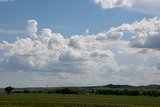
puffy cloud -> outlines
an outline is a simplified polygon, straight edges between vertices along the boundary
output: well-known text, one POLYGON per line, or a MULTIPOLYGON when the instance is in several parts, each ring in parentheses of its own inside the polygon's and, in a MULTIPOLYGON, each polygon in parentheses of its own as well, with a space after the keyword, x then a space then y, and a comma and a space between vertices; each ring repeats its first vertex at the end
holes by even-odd
MULTIPOLYGON (((31 80, 25 79, 23 82, 34 84, 40 83, 43 86, 48 83, 50 86, 71 85, 69 84, 80 85, 94 85, 112 83, 123 84, 123 83, 135 85, 140 84, 159 83, 160 81, 155 74, 159 72, 155 65, 159 66, 159 62, 157 65, 158 59, 156 58, 160 57, 160 52, 158 49, 154 49, 157 45, 152 43, 156 43, 154 37, 158 37, 159 27, 159 18, 147 19, 149 20, 143 19, 142 21, 136 22, 132 24, 124 24, 116 28, 112 28, 108 31, 100 33, 96 35, 76 35, 66 39, 60 34, 56 33, 49 29, 43 29, 39 35, 35 38, 31 37, 23 39, 19 39, 12 43, 6 41, 0 42, 0 69, 1 73, 8 75, 6 71, 11 73, 16 76, 18 75, 24 77, 26 73, 31 80), (131 35, 132 37, 131 41, 123 41, 122 37, 126 35, 126 33, 131 35), (145 43, 142 35, 142 41, 138 34, 143 34, 146 38, 145 43), (136 41, 140 44, 136 45, 131 45, 131 43, 136 43, 136 41), (54 84, 49 81, 57 81, 54 84), (148 79, 151 75, 153 78, 148 79), (135 36, 138 40, 134 40, 135 36), (36 83, 31 83, 32 80, 36 83), (147 40, 153 42, 146 42, 147 40), (15 75, 17 72, 18 71, 17 75, 15 75)), ((31 34, 37 34, 37 29, 36 24, 33 25, 28 28, 36 28, 36 30, 30 30, 31 34)), ((18 82, 18 80, 15 80, 17 84, 24 84, 18 82)), ((4 80, 2 77, 0 80, 4 80)), ((159 39, 156 38, 158 42, 159 39)))
POLYGON ((132 37, 130 45, 133 47, 143 48, 147 48, 158 49, 160 48, 160 41, 159 43, 160 39, 160 35, 153 35, 147 34, 149 35, 145 34, 137 34, 136 36, 132 37))
POLYGON ((141 13, 152 15, 160 16, 160 13, 156 10, 159 10, 160 8, 160 0, 94 0, 92 1, 96 4, 99 4, 103 9, 107 9, 121 7, 127 9, 127 10, 141 13))
POLYGON ((38 25, 37 21, 33 20, 28 20, 27 23, 27 28, 26 29, 30 36, 31 37, 36 38, 37 37, 36 32, 37 34, 37 25, 38 25))
POLYGON ((66 72, 70 73, 74 72, 81 73, 79 72, 86 73, 87 73, 91 71, 91 70, 95 72, 99 72, 105 69, 116 71, 117 71, 122 68, 115 62, 114 56, 112 52, 104 47, 103 46, 100 40, 97 40, 95 35, 84 36, 82 35, 75 35, 68 39, 64 39, 63 36, 58 33, 54 33, 49 29, 43 29, 40 34, 41 35, 37 36, 37 27, 36 27, 38 23, 34 20, 30 20, 28 21, 27 22, 27 30, 31 38, 19 39, 17 40, 13 43, 9 43, 6 41, 1 42, 0 45, 0 49, 2 53, 2 59, 0 62, 1 71, 42 71, 55 73, 60 72, 66 72))
POLYGON ((95 5, 96 4, 100 4, 101 5, 103 9, 108 9, 118 7, 131 7, 133 0, 94 0, 95 5))
POLYGON ((106 32, 98 33, 96 38, 98 39, 96 40, 117 40, 121 39, 122 35, 123 37, 123 32, 119 32, 118 30, 114 29, 110 29, 110 30, 106 32))
POLYGON ((94 47, 98 48, 97 47, 99 43, 97 40, 96 42, 95 35, 86 36, 80 35, 74 35, 76 36, 72 36, 69 41, 69 46, 74 48, 77 49, 88 49, 89 50, 94 48, 94 47))
POLYGON ((135 35, 133 37, 132 35, 130 46, 134 47, 143 48, 159 49, 160 47, 160 42, 159 44, 160 38, 160 19, 158 18, 152 18, 154 19, 145 20, 145 19, 140 22, 139 23, 139 29, 138 27, 134 30, 133 34, 135 35))
MULTIPOLYGON (((17 62, 19 66, 28 65, 26 69, 26 67, 23 69, 22 68, 18 70, 30 70, 30 69, 35 70, 33 69, 37 70, 43 67, 45 68, 51 61, 55 62, 58 61, 58 56, 62 50, 65 50, 66 42, 61 35, 49 32, 51 31, 49 30, 43 30, 41 36, 42 37, 37 37, 37 39, 33 40, 29 38, 24 39, 20 39, 16 41, 13 43, 9 43, 5 41, 2 42, 0 46, 0 47, 3 52, 4 58, 5 56, 4 60, 1 61, 2 65, 5 62, 5 66, 0 65, 5 68, 3 69, 9 69, 6 66, 10 66, 12 63, 13 62, 17 62), (48 37, 50 37, 49 41, 48 38, 48 37)), ((14 70, 13 68, 12 70, 14 70)))
POLYGON ((151 19, 142 19, 141 21, 132 23, 133 24, 124 24, 115 28, 112 28, 108 31, 100 33, 98 33, 96 37, 98 41, 99 40, 118 40, 122 38, 124 35, 124 39, 126 35, 132 36, 131 37, 130 45, 131 47, 144 48, 159 49, 160 47, 160 26, 160 18, 156 17, 155 17, 151 19))
POLYGON ((76 62, 84 59, 83 53, 81 51, 73 49, 70 49, 60 55, 59 57, 59 61, 64 62, 76 62))

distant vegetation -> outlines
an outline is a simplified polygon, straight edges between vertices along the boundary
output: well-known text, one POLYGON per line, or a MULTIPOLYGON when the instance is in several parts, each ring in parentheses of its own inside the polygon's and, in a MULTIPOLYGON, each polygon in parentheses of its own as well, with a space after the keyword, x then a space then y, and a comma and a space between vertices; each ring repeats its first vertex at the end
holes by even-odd
POLYGON ((12 93, 16 93, 20 94, 21 93, 28 94, 26 93, 35 94, 86 94, 103 95, 119 95, 136 96, 146 96, 159 97, 160 95, 160 86, 158 85, 141 86, 136 86, 120 85, 115 85, 109 84, 111 85, 101 86, 85 87, 69 87, 53 88, 15 88, 12 92, 12 93))
POLYGON ((13 89, 14 88, 10 86, 5 88, 5 93, 6 91, 9 95, 13 89))
POLYGON ((124 85, 114 85, 110 84, 110 85, 103 86, 83 87, 71 87, 51 88, 15 88, 12 90, 10 95, 6 94, 5 89, 0 89, 0 107, 160 107, 160 86, 156 85, 144 86, 137 86, 139 87, 124 85))

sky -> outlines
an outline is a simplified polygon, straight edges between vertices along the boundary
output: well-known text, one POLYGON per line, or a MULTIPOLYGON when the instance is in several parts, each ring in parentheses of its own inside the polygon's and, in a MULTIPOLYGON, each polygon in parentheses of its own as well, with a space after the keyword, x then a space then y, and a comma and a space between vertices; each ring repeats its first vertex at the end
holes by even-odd
POLYGON ((0 87, 12 86, 15 87, 42 87, 77 86, 91 86, 95 85, 118 84, 139 85, 160 84, 160 17, 160 12, 157 11, 160 9, 160 0, 0 0, 0 80, 0 87))

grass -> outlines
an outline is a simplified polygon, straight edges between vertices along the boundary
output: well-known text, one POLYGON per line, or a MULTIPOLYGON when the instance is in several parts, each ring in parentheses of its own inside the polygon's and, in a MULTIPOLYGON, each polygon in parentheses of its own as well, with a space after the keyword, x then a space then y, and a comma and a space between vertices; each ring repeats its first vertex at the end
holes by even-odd
POLYGON ((153 97, 135 96, 113 96, 95 95, 67 95, 43 94, 10 94, 12 95, 1 94, 0 97, 0 107, 160 107, 160 97, 153 97))

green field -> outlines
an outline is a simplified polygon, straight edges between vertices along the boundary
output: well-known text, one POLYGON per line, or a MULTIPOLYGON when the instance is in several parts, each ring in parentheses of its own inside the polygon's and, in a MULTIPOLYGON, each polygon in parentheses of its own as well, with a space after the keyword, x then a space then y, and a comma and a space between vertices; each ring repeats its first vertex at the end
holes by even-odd
POLYGON ((95 95, 65 95, 47 94, 13 94, 9 95, 5 94, 1 94, 0 97, 0 107, 160 107, 160 97, 154 97, 136 96, 113 96, 95 95))

